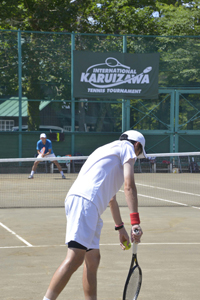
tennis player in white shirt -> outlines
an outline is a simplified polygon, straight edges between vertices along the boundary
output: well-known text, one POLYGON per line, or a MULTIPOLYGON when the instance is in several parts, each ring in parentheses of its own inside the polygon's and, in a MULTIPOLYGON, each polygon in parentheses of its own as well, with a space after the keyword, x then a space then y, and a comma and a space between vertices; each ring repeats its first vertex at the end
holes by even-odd
POLYGON ((86 300, 97 300, 97 272, 100 260, 100 255, 99 244, 101 231, 103 224, 101 216, 109 204, 115 225, 115 230, 118 230, 120 246, 124 250, 125 248, 123 244, 126 240, 129 245, 130 240, 139 243, 142 235, 142 230, 140 226, 140 220, 138 210, 138 202, 137 191, 134 178, 134 164, 137 158, 142 158, 146 157, 145 148, 145 139, 143 135, 137 131, 131 130, 125 132, 121 135, 119 140, 105 145, 97 149, 90 155, 80 171, 76 180, 67 194, 65 202, 65 208, 67 220, 66 243, 68 246, 67 256, 55 273, 51 281, 45 296, 42 300, 55 300, 68 282, 71 276, 84 262, 83 281, 83 289, 86 300), (116 194, 123 184, 126 200, 130 213, 130 220, 132 227, 130 239, 124 227, 116 197, 116 194), (138 229, 139 233, 137 236, 134 232, 134 229, 138 229))

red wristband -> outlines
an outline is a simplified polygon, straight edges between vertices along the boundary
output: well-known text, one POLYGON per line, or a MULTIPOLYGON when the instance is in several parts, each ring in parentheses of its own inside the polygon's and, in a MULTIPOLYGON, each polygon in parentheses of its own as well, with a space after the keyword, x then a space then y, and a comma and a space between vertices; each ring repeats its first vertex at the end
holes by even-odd
POLYGON ((130 213, 130 215, 131 225, 140 224, 140 222, 139 213, 130 213))

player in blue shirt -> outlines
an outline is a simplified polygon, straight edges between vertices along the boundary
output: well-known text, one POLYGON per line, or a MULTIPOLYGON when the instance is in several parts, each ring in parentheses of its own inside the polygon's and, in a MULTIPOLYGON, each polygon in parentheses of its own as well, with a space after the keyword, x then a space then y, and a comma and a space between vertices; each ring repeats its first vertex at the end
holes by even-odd
MULTIPOLYGON (((40 139, 37 143, 36 149, 38 154, 37 158, 46 157, 55 157, 55 155, 52 148, 52 143, 48 138, 47 140, 46 135, 47 134, 43 133, 40 135, 40 139)), ((35 161, 33 166, 32 169, 31 173, 28 178, 29 179, 33 179, 34 172, 35 172, 40 161, 35 161)), ((60 172, 63 179, 66 179, 61 167, 57 160, 53 161, 53 162, 57 167, 60 172)))

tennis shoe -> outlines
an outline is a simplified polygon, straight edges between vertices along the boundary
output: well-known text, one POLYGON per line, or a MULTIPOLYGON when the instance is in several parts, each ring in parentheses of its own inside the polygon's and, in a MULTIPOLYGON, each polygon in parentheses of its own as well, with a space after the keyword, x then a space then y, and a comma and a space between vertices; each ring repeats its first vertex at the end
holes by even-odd
POLYGON ((62 175, 62 179, 66 179, 65 175, 62 175))
POLYGON ((33 175, 29 175, 28 179, 33 179, 33 175))

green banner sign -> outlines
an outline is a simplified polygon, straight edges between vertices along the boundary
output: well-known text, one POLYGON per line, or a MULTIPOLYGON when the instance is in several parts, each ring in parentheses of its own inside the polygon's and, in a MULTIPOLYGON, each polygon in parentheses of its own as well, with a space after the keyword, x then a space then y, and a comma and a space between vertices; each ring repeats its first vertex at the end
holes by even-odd
POLYGON ((159 53, 145 54, 110 53, 87 52, 81 51, 74 51, 74 86, 73 93, 75 98, 95 98, 118 99, 154 99, 158 98, 158 84, 159 62, 159 53))

